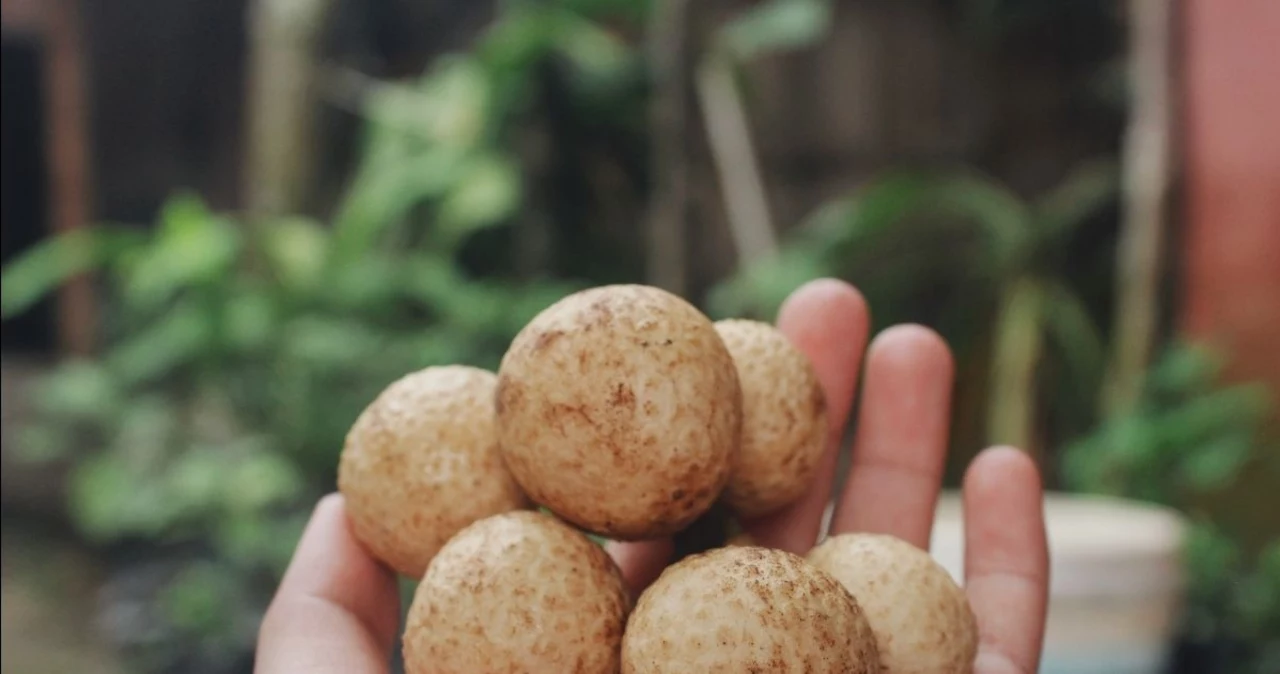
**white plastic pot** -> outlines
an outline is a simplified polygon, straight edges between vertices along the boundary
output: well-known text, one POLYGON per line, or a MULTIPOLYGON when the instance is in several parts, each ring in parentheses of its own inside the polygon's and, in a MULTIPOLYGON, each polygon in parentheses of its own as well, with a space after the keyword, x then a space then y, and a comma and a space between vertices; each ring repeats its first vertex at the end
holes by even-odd
MULTIPOLYGON (((1168 660, 1183 601, 1184 577, 1181 553, 1185 534, 1184 520, 1174 511, 1124 500, 1052 493, 1046 496, 1045 511, 1051 558, 1050 605, 1041 674, 1160 674, 1168 660)), ((934 529, 931 554, 962 583, 964 558, 962 514, 958 495, 948 493, 942 499, 934 529)))

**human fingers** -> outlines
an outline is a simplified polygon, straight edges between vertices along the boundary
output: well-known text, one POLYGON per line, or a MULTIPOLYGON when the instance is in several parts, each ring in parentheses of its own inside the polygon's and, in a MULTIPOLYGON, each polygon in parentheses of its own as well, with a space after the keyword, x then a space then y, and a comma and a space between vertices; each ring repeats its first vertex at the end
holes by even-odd
POLYGON ((633 597, 638 597, 640 593, 660 575, 673 555, 674 544, 670 537, 655 540, 631 542, 611 541, 606 545, 606 550, 618 565, 624 580, 633 597))
POLYGON ((791 295, 779 311, 777 327, 811 360, 825 395, 829 432, 826 452, 820 462, 812 487, 802 498, 778 512, 743 524, 743 528, 755 544, 802 554, 810 549, 817 540, 824 511, 829 503, 839 447, 852 404, 868 333, 869 313, 863 296, 852 286, 834 279, 820 279, 806 284, 791 295))
POLYGON ((356 540, 349 527, 341 495, 329 495, 320 501, 301 539, 291 563, 261 625, 255 661, 255 674, 289 674, 294 672, 376 674, 387 672, 399 622, 399 599, 394 574, 370 556, 356 540))
POLYGON ((1048 596, 1049 568, 1046 534, 1043 516, 1043 491, 1038 468, 1026 454, 1013 448, 1001 447, 986 450, 976 458, 966 474, 963 494, 966 540, 966 591, 978 622, 980 637, 979 653, 976 662, 976 674, 1032 674, 1038 670, 1044 634, 1048 596))
POLYGON ((949 350, 942 338, 929 329, 916 325, 899 325, 883 331, 870 346, 850 473, 833 516, 832 533, 863 532, 890 534, 927 550, 944 467, 949 434, 951 395, 955 367, 949 350))

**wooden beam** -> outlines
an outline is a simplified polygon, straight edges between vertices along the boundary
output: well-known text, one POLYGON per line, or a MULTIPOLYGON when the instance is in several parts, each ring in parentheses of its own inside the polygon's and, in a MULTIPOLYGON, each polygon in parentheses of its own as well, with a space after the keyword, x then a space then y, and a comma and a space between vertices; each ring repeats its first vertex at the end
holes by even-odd
MULTIPOLYGON (((46 0, 42 3, 47 12, 45 28, 45 102, 49 190, 48 195, 50 226, 54 233, 62 234, 85 226, 90 220, 90 171, 88 155, 88 110, 84 69, 83 40, 77 0, 46 0)), ((94 347, 97 309, 91 278, 86 275, 71 280, 59 293, 57 304, 58 341, 63 353, 88 354, 94 347)))
POLYGON ((49 8, 53 3, 45 0, 0 0, 0 23, 6 36, 13 34, 26 34, 34 36, 42 35, 48 22, 49 8))

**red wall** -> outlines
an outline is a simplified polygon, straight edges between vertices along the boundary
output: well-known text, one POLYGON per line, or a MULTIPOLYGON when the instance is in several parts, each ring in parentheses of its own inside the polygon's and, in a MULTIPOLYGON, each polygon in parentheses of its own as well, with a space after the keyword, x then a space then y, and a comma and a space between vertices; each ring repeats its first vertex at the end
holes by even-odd
POLYGON ((1280 0, 1184 0, 1187 184, 1187 228, 1185 235, 1183 328, 1193 335, 1218 341, 1233 352, 1233 374, 1249 378, 1266 378, 1280 395, 1280 0))
MULTIPOLYGON (((1280 0, 1185 0, 1184 60, 1187 203, 1184 249, 1182 328, 1191 335, 1226 347, 1232 356, 1230 373, 1235 379, 1266 380, 1280 403, 1280 0)), ((1255 550, 1280 534, 1280 495, 1273 475, 1265 471, 1248 471, 1241 481, 1205 505, 1247 529, 1255 550)), ((1280 412, 1272 418, 1270 437, 1280 440, 1280 412)))

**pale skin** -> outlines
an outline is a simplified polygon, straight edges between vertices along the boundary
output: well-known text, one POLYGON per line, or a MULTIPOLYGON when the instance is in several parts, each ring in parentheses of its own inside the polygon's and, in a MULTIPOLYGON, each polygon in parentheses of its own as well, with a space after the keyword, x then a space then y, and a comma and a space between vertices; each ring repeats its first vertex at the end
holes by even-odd
MULTIPOLYGON (((830 532, 885 532, 926 548, 946 455, 954 365, 948 347, 934 332, 912 324, 882 331, 868 346, 869 315, 865 301, 854 288, 834 280, 817 280, 797 290, 780 309, 777 326, 813 361, 829 402, 830 443, 815 485, 805 498, 779 513, 743 525, 756 543, 803 554, 815 545, 836 465, 836 454, 860 380, 863 388, 851 472, 836 504, 830 532)), ((385 674, 398 629, 399 598, 394 574, 366 553, 350 531, 341 497, 333 494, 319 502, 261 627, 256 658, 256 674, 385 674)), ((1031 674, 1038 670, 1046 613, 1048 569, 1040 474, 1031 459, 1013 448, 995 447, 982 452, 967 469, 963 487, 966 540, 965 587, 980 627, 980 649, 975 665, 976 674, 1031 674)), ((634 593, 644 588, 667 564, 671 550, 670 540, 608 546, 634 593)))

